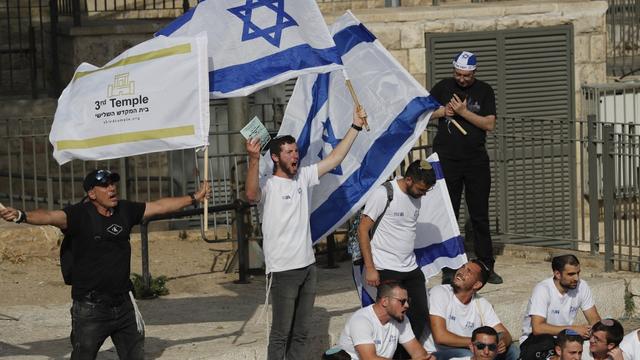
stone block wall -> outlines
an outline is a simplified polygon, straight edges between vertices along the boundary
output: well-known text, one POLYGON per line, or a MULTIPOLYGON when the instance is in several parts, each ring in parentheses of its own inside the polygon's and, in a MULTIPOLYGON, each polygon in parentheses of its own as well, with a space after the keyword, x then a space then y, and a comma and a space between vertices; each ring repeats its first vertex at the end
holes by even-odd
MULTIPOLYGON (((370 29, 393 55, 421 84, 427 85, 425 33, 441 33, 487 31, 545 27, 573 23, 574 35, 574 46, 576 114, 580 114, 580 86, 585 83, 606 82, 606 28, 605 15, 607 7, 607 1, 540 1, 533 3, 526 1, 503 1, 480 3, 470 3, 466 1, 450 1, 441 6, 430 6, 432 0, 418 0, 402 1, 403 7, 384 8, 384 0, 345 1, 341 0, 317 0, 329 25, 348 8, 370 29)), ((89 25, 78 28, 63 29, 63 35, 59 44, 63 85, 68 82, 75 68, 83 61, 101 66, 126 49, 149 38, 169 20, 150 20, 121 21, 102 26, 89 25)))
MULTIPOLYGON (((535 3, 515 1, 511 2, 468 3, 442 6, 425 6, 373 9, 353 9, 352 11, 376 36, 393 55, 420 83, 426 86, 427 73, 426 66, 427 58, 425 40, 425 33, 443 33, 489 31, 514 29, 547 27, 568 24, 573 24, 574 48, 576 114, 580 114, 580 86, 585 83, 606 83, 606 26, 605 15, 607 7, 606 1, 583 1, 561 2, 540 1, 535 3)), ((341 13, 326 14, 327 23, 331 24, 341 13)))

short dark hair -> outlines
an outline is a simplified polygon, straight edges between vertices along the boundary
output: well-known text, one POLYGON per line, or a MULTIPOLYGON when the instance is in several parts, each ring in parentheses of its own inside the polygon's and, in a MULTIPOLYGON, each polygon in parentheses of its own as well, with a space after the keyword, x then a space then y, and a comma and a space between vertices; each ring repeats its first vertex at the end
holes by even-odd
POLYGON ((604 331, 606 334, 606 339, 608 344, 611 343, 617 347, 623 339, 624 335, 624 331, 623 327, 620 322, 614 319, 602 319, 593 325, 591 329, 592 333, 596 331, 604 331))
POLYGON ((468 262, 473 263, 479 266, 481 270, 480 273, 480 282, 481 280, 483 286, 486 284, 489 278, 490 274, 490 270, 488 266, 482 261, 478 259, 473 259, 468 262))
POLYGON ((422 182, 428 185, 433 186, 436 182, 436 177, 435 172, 429 162, 425 160, 416 160, 411 163, 407 168, 404 176, 410 178, 416 182, 422 182))
POLYGON ((497 331, 493 328, 489 326, 482 326, 473 330, 472 334, 471 339, 472 342, 476 340, 478 334, 483 334, 491 336, 494 336, 496 339, 496 344, 498 341, 498 335, 497 331))
POLYGON ((584 340, 583 339, 581 335, 574 331, 570 329, 564 329, 557 335, 556 342, 556 346, 559 346, 560 348, 564 348, 567 343, 570 342, 577 342, 581 344, 582 345, 584 340))
POLYGON ((405 290, 406 290, 406 287, 399 282, 397 281, 392 280, 389 280, 385 281, 381 281, 377 288, 376 301, 378 301, 383 298, 385 297, 392 296, 393 291, 395 288, 399 288, 405 290))
POLYGON ((296 143, 296 139, 293 136, 289 135, 281 135, 283 136, 278 136, 274 138, 270 141, 269 146, 270 153, 279 156, 282 150, 282 145, 287 144, 291 144, 296 143))
POLYGON ((552 258, 552 270, 562 272, 567 264, 574 266, 580 265, 578 258, 574 255, 570 254, 567 254, 558 256, 552 258))

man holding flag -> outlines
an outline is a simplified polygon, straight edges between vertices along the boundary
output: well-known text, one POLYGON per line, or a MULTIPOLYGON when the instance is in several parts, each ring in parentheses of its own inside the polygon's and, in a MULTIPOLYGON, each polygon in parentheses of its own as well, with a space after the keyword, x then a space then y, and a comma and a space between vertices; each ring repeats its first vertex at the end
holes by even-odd
POLYGON ((91 171, 85 178, 82 185, 87 194, 83 201, 60 210, 50 210, 38 209, 27 212, 11 208, 0 207, 0 215, 4 220, 37 225, 50 225, 60 228, 65 235, 61 252, 61 266, 65 283, 72 286, 73 305, 71 309, 72 327, 70 339, 73 347, 71 359, 95 359, 100 348, 107 337, 111 337, 120 359, 144 359, 144 324, 131 293, 130 268, 131 248, 129 243, 131 228, 146 218, 179 210, 189 205, 204 201, 211 194, 210 185, 205 182, 196 193, 177 197, 170 197, 144 203, 134 202, 118 199, 116 184, 120 179, 119 175, 104 169, 91 171), (67 248, 64 243, 71 241, 67 248))
POLYGON ((367 285, 378 286, 381 281, 393 280, 399 282, 406 288, 412 303, 407 313, 415 338, 420 338, 425 328, 428 312, 425 276, 417 263, 414 251, 417 225, 421 204, 421 198, 436 184, 436 174, 427 160, 416 160, 409 165, 403 178, 391 181, 393 195, 390 201, 384 186, 380 186, 369 198, 362 213, 358 230, 358 236, 366 273, 365 278, 367 285))
POLYGON ((349 151, 359 132, 366 123, 366 114, 362 108, 355 108, 351 127, 330 154, 317 163, 301 167, 297 143, 291 135, 277 137, 270 142, 270 153, 274 168, 272 174, 259 179, 260 143, 257 139, 248 139, 246 146, 249 157, 249 165, 246 180, 246 198, 252 203, 261 203, 263 243, 267 275, 269 274, 269 288, 272 293, 272 316, 273 322, 269 338, 268 353, 268 360, 295 359, 305 359, 307 351, 306 345, 316 290, 316 269, 311 237, 310 218, 311 187, 318 185, 320 177, 339 166, 349 151))

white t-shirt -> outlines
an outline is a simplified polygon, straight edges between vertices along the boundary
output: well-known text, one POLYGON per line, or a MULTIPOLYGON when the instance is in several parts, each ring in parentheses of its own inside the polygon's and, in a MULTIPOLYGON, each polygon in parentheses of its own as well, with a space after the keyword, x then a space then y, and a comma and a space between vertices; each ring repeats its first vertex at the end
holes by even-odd
POLYGON ((370 305, 355 312, 346 324, 341 334, 339 341, 339 345, 344 351, 348 352, 352 359, 359 359, 355 346, 363 344, 374 344, 377 356, 388 358, 392 357, 397 347, 397 343, 404 344, 415 338, 408 319, 406 315, 402 323, 392 319, 383 326, 373 310, 373 305, 370 305))
POLYGON ((619 346, 623 352, 624 360, 636 360, 640 359, 640 341, 638 337, 640 332, 640 329, 637 329, 626 335, 625 336, 619 346))
POLYGON ((520 344, 523 343, 532 331, 531 322, 531 315, 537 315, 545 318, 547 324, 559 326, 568 326, 574 323, 578 310, 586 311, 595 305, 591 291, 586 281, 580 280, 576 289, 571 289, 562 295, 555 286, 553 277, 540 282, 535 286, 528 304, 526 312, 523 320, 522 335, 520 338, 520 344))
POLYGON ((461 357, 451 358, 448 360, 471 360, 471 357, 469 356, 464 356, 466 357, 461 357))
MULTIPOLYGON (((371 248, 374 265, 378 270, 391 270, 401 272, 410 272, 418 267, 416 261, 414 250, 416 234, 416 226, 422 199, 416 199, 406 194, 400 189, 396 180, 391 181, 393 188, 393 199, 390 203, 371 240, 371 248)), ((362 213, 368 216, 375 222, 382 213, 387 203, 387 192, 384 186, 379 186, 370 196, 362 213)))
POLYGON ((319 183, 317 166, 315 165, 299 168, 296 176, 292 179, 285 178, 271 175, 260 179, 261 197, 260 203, 263 217, 262 223, 263 245, 267 273, 285 271, 305 267, 316 262, 312 246, 310 226, 310 206, 311 202, 309 188, 319 183))
MULTIPOLYGON (((487 326, 494 327, 501 323, 491 304, 485 299, 477 295, 467 304, 463 304, 455 295, 451 285, 439 285, 429 289, 429 314, 444 318, 446 322, 446 329, 450 332, 459 336, 467 337, 471 337, 473 330, 481 326, 487 326)), ((432 352, 450 348, 445 346, 436 345, 432 334, 430 333, 423 338, 423 345, 428 352, 432 352)))

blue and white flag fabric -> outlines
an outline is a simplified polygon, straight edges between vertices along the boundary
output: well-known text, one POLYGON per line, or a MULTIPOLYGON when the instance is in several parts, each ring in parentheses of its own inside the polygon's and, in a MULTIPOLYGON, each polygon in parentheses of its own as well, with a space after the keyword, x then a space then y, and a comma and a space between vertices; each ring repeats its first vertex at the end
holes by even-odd
POLYGON ((125 51, 102 67, 84 63, 78 66, 71 81, 60 96, 49 138, 54 148, 53 156, 61 165, 73 159, 102 160, 155 152, 207 146, 210 122, 207 74, 207 40, 205 32, 195 36, 170 38, 160 37, 148 40, 125 51))
MULTIPOLYGON (((401 66, 368 29, 348 11, 332 27, 333 38, 360 102, 366 111, 371 131, 361 131, 343 163, 321 178, 319 184, 313 188, 310 219, 312 238, 314 243, 327 235, 350 218, 363 206, 368 195, 391 175, 423 132, 432 111, 439 107, 438 102, 401 66)), ((336 146, 351 126, 354 109, 354 103, 346 86, 343 70, 324 74, 312 74, 299 77, 287 108, 278 135, 290 134, 297 139, 301 166, 313 164, 325 158, 336 146)), ((260 163, 270 165, 271 161, 268 154, 260 163)), ((264 177, 270 170, 265 166, 261 170, 264 177)))
POLYGON ((315 0, 204 0, 155 34, 157 35, 172 36, 184 36, 206 31, 208 35, 209 75, 210 98, 228 98, 248 95, 262 88, 277 84, 307 73, 321 73, 342 68, 339 55, 315 0))
MULTIPOLYGON (((467 260, 462 239, 452 206, 440 162, 437 153, 434 153, 427 158, 436 173, 436 183, 435 188, 422 197, 421 206, 416 232, 415 249, 416 261, 421 268, 427 279, 437 274, 444 267, 456 269, 465 264, 467 260)), ((376 293, 376 288, 364 284, 364 265, 353 265, 353 276, 363 307, 375 303, 376 293)))

